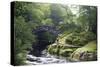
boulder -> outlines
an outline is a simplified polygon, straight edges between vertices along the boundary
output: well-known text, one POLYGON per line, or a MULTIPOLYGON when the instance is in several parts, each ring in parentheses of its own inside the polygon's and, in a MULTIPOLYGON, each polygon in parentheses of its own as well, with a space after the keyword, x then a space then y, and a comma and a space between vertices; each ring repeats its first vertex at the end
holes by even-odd
POLYGON ((97 49, 96 41, 92 41, 90 42, 83 47, 79 48, 71 54, 70 59, 72 61, 93 61, 97 60, 97 52, 95 51, 97 51, 96 47, 97 49))

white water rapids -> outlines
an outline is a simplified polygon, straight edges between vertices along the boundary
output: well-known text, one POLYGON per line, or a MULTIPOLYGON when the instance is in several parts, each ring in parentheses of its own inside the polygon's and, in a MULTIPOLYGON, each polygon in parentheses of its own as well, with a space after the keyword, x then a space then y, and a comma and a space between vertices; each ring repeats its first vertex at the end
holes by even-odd
POLYGON ((31 55, 27 55, 27 59, 26 63, 30 65, 36 65, 45 64, 58 63, 67 63, 68 62, 65 58, 61 57, 57 58, 57 56, 54 56, 49 54, 44 51, 43 50, 43 55, 40 56, 42 57, 38 57, 31 55), (45 53, 46 53, 46 54, 45 55, 45 53))

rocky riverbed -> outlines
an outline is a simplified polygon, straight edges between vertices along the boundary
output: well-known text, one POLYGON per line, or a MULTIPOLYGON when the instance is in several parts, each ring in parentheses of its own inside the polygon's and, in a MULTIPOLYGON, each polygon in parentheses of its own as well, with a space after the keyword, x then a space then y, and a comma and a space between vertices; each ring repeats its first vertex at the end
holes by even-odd
POLYGON ((26 63, 29 65, 36 65, 45 64, 58 63, 67 63, 69 61, 65 60, 67 59, 63 57, 59 57, 52 55, 49 54, 45 51, 43 51, 41 56, 39 57, 34 56, 30 54, 27 55, 27 59, 26 63))
POLYGON ((48 58, 50 57, 46 58, 48 57, 38 57, 30 55, 27 55, 27 59, 26 63, 32 65, 45 64, 58 63, 64 63, 68 62, 64 59, 59 59, 52 57, 48 58))

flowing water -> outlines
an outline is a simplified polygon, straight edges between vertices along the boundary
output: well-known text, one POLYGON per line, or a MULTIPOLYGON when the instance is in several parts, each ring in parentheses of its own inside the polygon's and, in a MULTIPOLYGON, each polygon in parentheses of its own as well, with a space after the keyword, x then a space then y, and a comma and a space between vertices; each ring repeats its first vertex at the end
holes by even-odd
POLYGON ((30 65, 34 65, 45 64, 58 63, 67 63, 68 61, 63 57, 59 57, 52 55, 48 54, 45 50, 41 53, 43 54, 39 57, 38 57, 31 55, 27 55, 27 59, 26 63, 30 65))

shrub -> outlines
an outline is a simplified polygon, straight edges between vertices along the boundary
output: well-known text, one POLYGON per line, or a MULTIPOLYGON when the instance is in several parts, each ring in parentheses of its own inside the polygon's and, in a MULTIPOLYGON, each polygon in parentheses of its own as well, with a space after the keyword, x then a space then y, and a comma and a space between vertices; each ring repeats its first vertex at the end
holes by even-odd
POLYGON ((91 32, 87 32, 75 33, 76 32, 73 33, 68 35, 68 37, 66 39, 66 43, 69 44, 80 46, 82 46, 89 42, 90 41, 95 40, 96 39, 96 35, 91 32))

